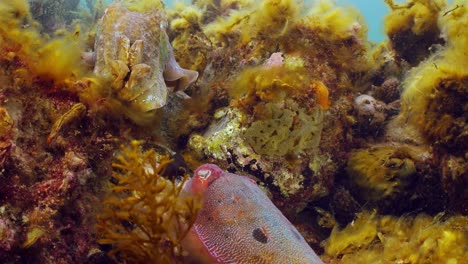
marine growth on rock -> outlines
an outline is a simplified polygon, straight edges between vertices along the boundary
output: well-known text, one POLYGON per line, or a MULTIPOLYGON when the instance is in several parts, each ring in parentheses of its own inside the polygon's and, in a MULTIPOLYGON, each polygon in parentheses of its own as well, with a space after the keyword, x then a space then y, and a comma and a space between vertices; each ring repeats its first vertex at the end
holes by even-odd
POLYGON ((367 39, 367 23, 359 9, 331 0, 195 0, 171 5, 158 0, 59 0, 1 0, 0 7, 0 263, 410 263, 463 263, 466 259, 468 159, 467 113, 468 109, 468 7, 465 0, 430 0, 384 1, 390 9, 383 21, 366 21, 381 24, 388 38, 378 44, 367 39))

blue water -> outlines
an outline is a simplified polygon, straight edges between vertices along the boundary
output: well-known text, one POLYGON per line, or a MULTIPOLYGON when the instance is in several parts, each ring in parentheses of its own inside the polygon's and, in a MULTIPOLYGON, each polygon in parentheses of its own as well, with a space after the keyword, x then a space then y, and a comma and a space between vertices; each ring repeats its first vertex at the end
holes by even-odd
MULTIPOLYGON (((384 0, 339 0, 336 2, 340 5, 353 5, 361 11, 365 18, 369 28, 368 37, 372 41, 379 42, 385 39, 386 37, 383 31, 383 19, 385 15, 389 12, 389 9, 384 2, 384 0)), ((175 2, 190 2, 186 1, 177 0, 179 1, 169 0, 163 0, 167 5, 168 7, 172 7, 175 2)), ((315 1, 313 0, 306 1, 307 2, 315 1)), ((319 0, 314 0, 317 1, 321 1, 319 0)))

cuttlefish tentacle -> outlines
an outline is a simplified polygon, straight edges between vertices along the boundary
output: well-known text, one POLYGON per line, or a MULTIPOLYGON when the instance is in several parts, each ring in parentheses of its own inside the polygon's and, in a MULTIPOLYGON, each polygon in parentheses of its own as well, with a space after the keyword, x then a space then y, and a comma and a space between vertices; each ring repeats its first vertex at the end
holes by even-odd
POLYGON ((126 77, 130 70, 125 62, 121 60, 114 60, 110 62, 111 69, 114 80, 111 85, 113 89, 117 90, 121 90, 124 86, 124 82, 126 77))
POLYGON ((129 58, 130 43, 130 39, 127 37, 123 35, 119 35, 117 38, 117 46, 118 48, 117 53, 117 58, 122 61, 127 62, 128 62, 129 58))
POLYGON ((129 52, 129 58, 128 58, 130 67, 133 67, 138 64, 142 62, 144 46, 144 44, 143 40, 136 40, 131 46, 129 52))
POLYGON ((148 88, 142 87, 142 82, 146 77, 150 75, 151 71, 151 67, 149 65, 142 63, 133 66, 131 70, 129 78, 126 84, 126 94, 121 94, 122 98, 128 101, 132 101, 148 92, 148 88))

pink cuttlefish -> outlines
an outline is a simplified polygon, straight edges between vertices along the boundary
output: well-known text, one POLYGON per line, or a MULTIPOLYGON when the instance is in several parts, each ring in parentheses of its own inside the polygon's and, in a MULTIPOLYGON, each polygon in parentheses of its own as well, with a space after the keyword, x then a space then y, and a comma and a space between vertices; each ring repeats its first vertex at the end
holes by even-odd
POLYGON ((225 172, 217 166, 212 164, 206 164, 199 167, 194 173, 194 177, 185 184, 183 192, 202 196, 203 203, 196 220, 182 244, 189 253, 196 263, 296 263, 318 264, 323 263, 297 230, 264 193, 253 180, 247 177, 225 172))

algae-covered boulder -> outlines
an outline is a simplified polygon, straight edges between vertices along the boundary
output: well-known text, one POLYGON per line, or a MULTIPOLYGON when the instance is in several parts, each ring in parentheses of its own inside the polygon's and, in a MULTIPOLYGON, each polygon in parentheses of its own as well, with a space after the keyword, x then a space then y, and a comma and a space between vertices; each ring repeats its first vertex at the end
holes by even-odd
POLYGON ((403 192, 407 191, 416 172, 416 168, 413 160, 416 152, 408 147, 388 146, 377 146, 367 149, 361 149, 351 152, 346 169, 353 182, 358 188, 362 190, 361 194, 364 199, 372 201, 380 201, 399 195, 403 192))
POLYGON ((385 33, 389 36, 392 47, 396 52, 400 58, 404 59, 412 65, 416 65, 430 55, 430 47, 435 44, 440 44, 444 41, 440 36, 441 31, 438 25, 438 14, 445 5, 445 0, 412 0, 402 5, 394 4, 394 0, 386 0, 392 10, 389 15, 385 18, 385 33))

